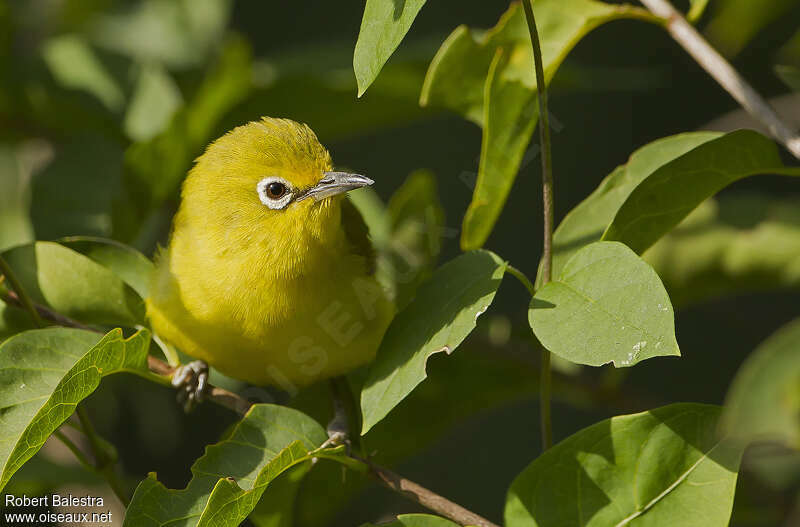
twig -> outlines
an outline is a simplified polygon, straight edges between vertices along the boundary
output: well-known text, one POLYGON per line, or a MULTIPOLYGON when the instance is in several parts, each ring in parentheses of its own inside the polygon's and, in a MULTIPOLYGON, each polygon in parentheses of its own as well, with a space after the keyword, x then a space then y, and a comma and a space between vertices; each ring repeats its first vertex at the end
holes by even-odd
POLYGON ((535 292, 534 286, 532 282, 522 271, 510 264, 508 264, 506 268, 507 272, 516 278, 517 278, 528 291, 533 296, 535 292))
POLYGON ((1 255, 0 258, 0 272, 10 284, 12 291, 16 296, 20 302, 21 306, 29 313, 36 327, 43 327, 43 323, 39 314, 35 308, 33 303, 24 290, 24 288, 17 278, 9 265, 1 255))
POLYGON ((370 475, 377 481, 385 487, 401 494, 431 510, 464 526, 493 527, 499 526, 482 517, 410 480, 391 471, 373 464, 370 461, 351 456, 366 464, 369 468, 370 475))
POLYGON ((665 27, 675 41, 683 47, 707 73, 711 75, 745 110, 764 125, 772 136, 786 147, 796 158, 800 159, 800 137, 790 126, 783 122, 771 107, 739 73, 703 37, 672 5, 668 0, 640 0, 654 15, 667 19, 665 27))
MULTIPOLYGON (((531 0, 527 0, 523 3, 533 51, 537 83, 539 111, 539 123, 540 139, 542 147, 542 176, 543 212, 544 216, 543 227, 544 231, 541 273, 541 285, 547 284, 551 280, 552 264, 552 246, 554 215, 552 160, 546 81, 544 76, 543 63, 539 36, 531 0)), ((543 450, 548 449, 552 444, 551 395, 551 382, 550 351, 542 346, 542 355, 540 375, 540 414, 542 445, 543 450)))

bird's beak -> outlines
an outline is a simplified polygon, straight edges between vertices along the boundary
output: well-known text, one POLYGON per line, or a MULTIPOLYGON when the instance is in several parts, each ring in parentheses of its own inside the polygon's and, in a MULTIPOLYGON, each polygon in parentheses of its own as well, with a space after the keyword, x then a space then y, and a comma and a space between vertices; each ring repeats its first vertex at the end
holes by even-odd
POLYGON ((315 185, 307 190, 297 201, 310 197, 316 201, 352 190, 373 184, 374 181, 362 175, 339 172, 325 172, 323 178, 315 185))

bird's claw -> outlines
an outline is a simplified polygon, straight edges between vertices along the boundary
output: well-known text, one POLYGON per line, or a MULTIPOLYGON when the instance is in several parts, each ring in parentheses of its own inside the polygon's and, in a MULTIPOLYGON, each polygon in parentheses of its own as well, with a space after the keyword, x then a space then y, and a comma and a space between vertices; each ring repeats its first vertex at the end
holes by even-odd
POLYGON ((190 411, 199 403, 203 401, 208 384, 209 368, 207 363, 201 360, 197 360, 180 366, 176 368, 173 374, 171 384, 178 388, 177 399, 187 413, 190 411))

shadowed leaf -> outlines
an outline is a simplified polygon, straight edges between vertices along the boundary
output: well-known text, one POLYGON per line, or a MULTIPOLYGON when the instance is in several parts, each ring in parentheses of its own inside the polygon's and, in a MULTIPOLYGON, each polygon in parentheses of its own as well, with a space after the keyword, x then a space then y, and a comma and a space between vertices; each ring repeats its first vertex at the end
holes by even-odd
MULTIPOLYGON (((195 462, 191 469, 193 477, 185 489, 176 490, 168 489, 151 474, 139 484, 126 514, 124 525, 139 527, 162 526, 177 523, 187 526, 235 527, 239 525, 253 510, 272 481, 288 469, 311 459, 309 452, 319 447, 327 438, 325 431, 316 421, 294 409, 268 404, 255 404, 234 428, 227 438, 207 448, 205 454, 195 462)), ((317 457, 336 456, 340 450, 328 454, 316 452, 317 457)))
POLYGON ((502 278, 506 264, 498 257, 489 251, 478 251, 464 254, 440 267, 418 291, 413 301, 395 317, 382 341, 376 359, 370 367, 368 377, 361 395, 361 409, 363 417, 362 435, 382 419, 420 383, 426 378, 426 363, 431 355, 441 352, 451 353, 475 327, 477 318, 491 303, 502 278))
POLYGON ((77 404, 91 394, 98 386, 102 377, 124 371, 139 373, 148 372, 146 360, 150 337, 145 329, 125 340, 120 329, 113 330, 103 337, 93 332, 66 328, 48 328, 28 331, 17 335, 0 345, 0 422, 3 432, 0 442, 0 490, 4 487, 12 475, 41 448, 45 441, 73 412, 77 404))
POLYGON ((697 404, 675 404, 638 414, 613 417, 578 432, 546 451, 519 474, 512 484, 506 501, 505 522, 506 527, 560 527, 568 525, 580 525, 588 527, 636 525, 677 525, 691 527, 727 527, 730 518, 741 452, 731 441, 719 439, 716 435, 719 407, 697 404))

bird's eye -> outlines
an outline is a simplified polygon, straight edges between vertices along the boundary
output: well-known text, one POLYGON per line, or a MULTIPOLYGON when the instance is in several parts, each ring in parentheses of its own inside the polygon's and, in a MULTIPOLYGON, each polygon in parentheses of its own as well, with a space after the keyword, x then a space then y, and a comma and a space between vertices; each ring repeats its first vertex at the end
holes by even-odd
POLYGON ((271 209, 283 209, 290 203, 293 197, 292 187, 282 178, 273 176, 262 179, 257 186, 258 195, 262 203, 271 209))
POLYGON ((266 187, 266 193, 269 198, 274 199, 279 199, 285 195, 287 191, 286 187, 283 183, 277 182, 271 182, 266 187))

